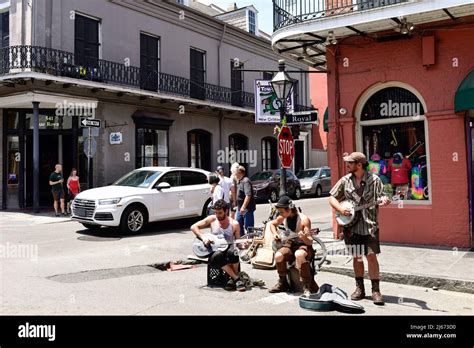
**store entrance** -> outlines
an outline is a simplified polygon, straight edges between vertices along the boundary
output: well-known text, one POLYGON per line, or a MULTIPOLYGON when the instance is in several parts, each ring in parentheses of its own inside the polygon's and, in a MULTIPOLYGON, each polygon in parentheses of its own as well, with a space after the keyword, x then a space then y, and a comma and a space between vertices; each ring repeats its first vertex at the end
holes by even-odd
MULTIPOLYGON (((66 181, 73 165, 73 137, 71 133, 55 133, 46 134, 40 132, 39 142, 40 154, 39 160, 40 164, 39 169, 39 202, 40 206, 52 206, 52 200, 51 189, 49 183, 50 174, 54 171, 55 165, 59 163, 63 165, 64 187, 66 193, 66 181)), ((25 156, 26 160, 25 177, 25 202, 27 207, 33 206, 33 137, 31 133, 26 136, 25 156)))

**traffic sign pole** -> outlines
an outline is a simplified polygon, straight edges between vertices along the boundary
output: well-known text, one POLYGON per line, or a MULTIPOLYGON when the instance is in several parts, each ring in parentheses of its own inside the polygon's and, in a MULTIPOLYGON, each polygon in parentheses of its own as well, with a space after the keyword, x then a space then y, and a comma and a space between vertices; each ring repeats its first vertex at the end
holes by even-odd
POLYGON ((92 140, 91 127, 88 127, 88 149, 87 153, 88 161, 88 187, 89 189, 93 187, 93 183, 92 166, 92 152, 91 154, 92 148, 92 140))

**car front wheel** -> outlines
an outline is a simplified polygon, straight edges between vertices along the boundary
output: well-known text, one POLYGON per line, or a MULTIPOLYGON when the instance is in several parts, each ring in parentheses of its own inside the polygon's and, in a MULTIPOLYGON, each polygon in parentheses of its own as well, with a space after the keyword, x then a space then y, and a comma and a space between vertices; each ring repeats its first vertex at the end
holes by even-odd
POLYGON ((120 230, 123 234, 136 234, 141 232, 144 228, 146 224, 146 214, 143 208, 137 205, 132 205, 125 210, 121 217, 120 230))

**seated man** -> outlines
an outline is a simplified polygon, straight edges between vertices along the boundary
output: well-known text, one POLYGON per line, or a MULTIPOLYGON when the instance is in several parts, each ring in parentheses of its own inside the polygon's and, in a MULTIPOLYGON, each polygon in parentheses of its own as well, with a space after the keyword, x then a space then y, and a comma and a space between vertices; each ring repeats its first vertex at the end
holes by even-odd
POLYGON ((229 248, 225 251, 216 251, 209 256, 209 261, 210 265, 221 269, 231 277, 225 288, 227 290, 246 291, 245 283, 238 277, 239 263, 239 257, 238 252, 233 243, 236 239, 240 238, 240 226, 238 222, 228 216, 229 207, 225 200, 221 199, 216 201, 213 206, 214 214, 209 216, 204 219, 197 222, 191 226, 192 232, 208 246, 211 242, 200 230, 209 226, 212 234, 223 236, 229 244, 229 248))
POLYGON ((280 238, 277 232, 277 227, 282 224, 288 229, 298 234, 298 239, 290 239, 285 242, 283 247, 278 250, 275 255, 276 264, 279 280, 277 284, 268 291, 271 293, 284 292, 290 289, 287 279, 288 272, 286 262, 292 262, 296 260, 296 267, 299 271, 300 275, 300 279, 303 284, 304 294, 308 297, 313 292, 317 292, 319 288, 313 278, 311 271, 309 262, 314 258, 314 251, 312 247, 313 239, 309 233, 311 228, 311 222, 309 218, 303 214, 299 212, 290 198, 286 196, 282 196, 276 205, 279 215, 276 219, 270 222, 270 228, 277 242, 280 238))

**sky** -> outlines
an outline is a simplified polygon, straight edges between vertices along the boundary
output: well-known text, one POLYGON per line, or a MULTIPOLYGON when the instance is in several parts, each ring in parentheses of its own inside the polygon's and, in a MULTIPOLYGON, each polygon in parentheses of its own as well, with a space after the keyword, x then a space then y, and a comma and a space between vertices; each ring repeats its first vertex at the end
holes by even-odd
POLYGON ((232 0, 234 1, 226 0, 198 0, 202 3, 208 4, 212 3, 226 10, 228 6, 235 2, 239 8, 244 7, 249 5, 253 5, 259 11, 258 16, 258 21, 259 29, 271 35, 273 32, 273 6, 271 0, 232 0))

